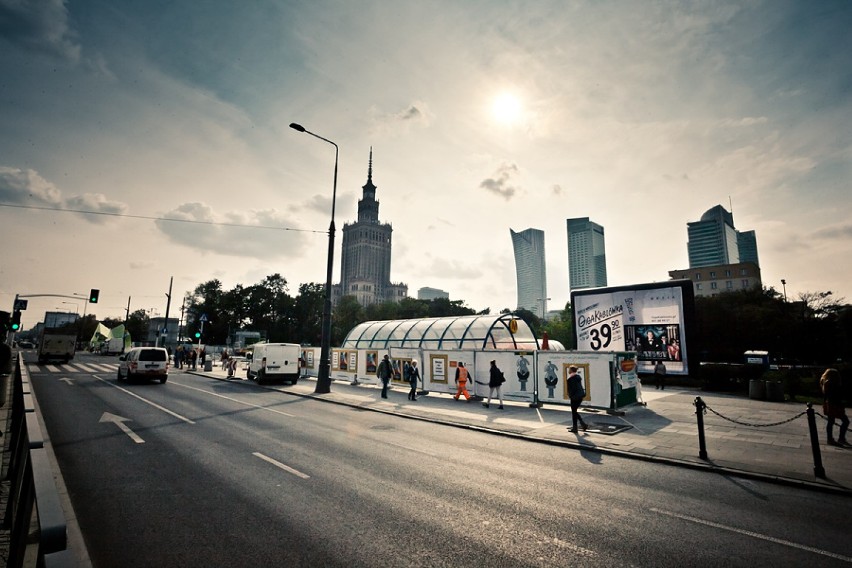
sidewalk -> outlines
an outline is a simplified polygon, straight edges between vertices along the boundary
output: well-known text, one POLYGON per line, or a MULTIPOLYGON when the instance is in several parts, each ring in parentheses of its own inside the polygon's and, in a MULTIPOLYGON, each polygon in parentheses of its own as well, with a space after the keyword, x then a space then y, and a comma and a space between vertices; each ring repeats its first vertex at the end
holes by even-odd
MULTIPOLYGON (((636 405, 623 409, 623 415, 611 415, 602 410, 584 409, 583 415, 590 428, 588 432, 571 433, 571 408, 552 405, 534 409, 525 403, 507 401, 501 411, 494 400, 488 410, 479 402, 456 401, 448 394, 420 395, 415 402, 407 400, 408 387, 393 386, 387 399, 380 399, 378 387, 333 381, 330 394, 314 395, 316 379, 302 378, 297 385, 273 385, 265 387, 299 396, 305 396, 374 411, 474 429, 547 443, 615 455, 829 491, 852 496, 852 448, 829 447, 825 443, 825 419, 817 415, 816 420, 825 479, 814 476, 814 461, 804 403, 782 403, 753 400, 739 396, 705 392, 695 389, 671 388, 661 391, 645 387, 644 394, 648 407, 636 405), (704 416, 707 460, 699 458, 699 441, 694 401, 699 395, 708 408, 704 416)), ((189 371, 194 374, 227 381, 226 372, 214 367, 213 372, 189 371)), ((255 383, 244 380, 245 371, 231 382, 255 383)))

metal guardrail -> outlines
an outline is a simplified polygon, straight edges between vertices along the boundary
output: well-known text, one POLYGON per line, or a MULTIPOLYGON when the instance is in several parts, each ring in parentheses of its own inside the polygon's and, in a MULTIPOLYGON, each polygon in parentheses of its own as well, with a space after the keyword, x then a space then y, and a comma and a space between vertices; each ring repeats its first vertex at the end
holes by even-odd
POLYGON ((2 480, 9 483, 9 492, 1 527, 9 532, 9 551, 6 566, 10 568, 53 566, 62 567, 74 565, 71 553, 67 548, 66 520, 54 479, 52 469, 44 443, 44 437, 37 414, 28 373, 20 353, 12 376, 10 418, 7 432, 9 457, 8 465, 3 472, 2 480))

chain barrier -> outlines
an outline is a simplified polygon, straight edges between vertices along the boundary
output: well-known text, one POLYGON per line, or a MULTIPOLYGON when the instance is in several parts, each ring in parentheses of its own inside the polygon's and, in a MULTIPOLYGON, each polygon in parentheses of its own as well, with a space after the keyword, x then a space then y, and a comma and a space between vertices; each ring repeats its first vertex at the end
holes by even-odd
POLYGON ((739 425, 758 428, 765 427, 770 427, 782 425, 793 421, 801 417, 806 415, 806 410, 788 419, 782 421, 771 423, 762 424, 750 423, 736 420, 725 416, 706 405, 704 405, 705 415, 708 410, 717 416, 725 420, 739 425))

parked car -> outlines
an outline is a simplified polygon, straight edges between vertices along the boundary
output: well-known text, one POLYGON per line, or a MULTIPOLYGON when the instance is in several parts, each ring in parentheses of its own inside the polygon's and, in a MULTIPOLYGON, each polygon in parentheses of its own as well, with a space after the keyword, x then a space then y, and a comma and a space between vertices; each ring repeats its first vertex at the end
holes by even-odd
POLYGON ((169 357, 167 349, 159 347, 135 347, 119 357, 119 364, 117 374, 117 380, 130 379, 138 377, 157 379, 162 383, 166 383, 168 377, 169 357))

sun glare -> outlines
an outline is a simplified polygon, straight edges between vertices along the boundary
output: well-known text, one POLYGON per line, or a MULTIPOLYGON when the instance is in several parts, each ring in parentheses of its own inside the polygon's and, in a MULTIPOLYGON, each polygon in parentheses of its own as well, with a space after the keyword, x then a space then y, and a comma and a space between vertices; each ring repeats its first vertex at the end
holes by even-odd
POLYGON ((498 122, 509 125, 514 124, 519 122, 521 118, 523 109, 520 100, 514 95, 510 93, 502 93, 493 99, 492 108, 492 115, 498 122))

